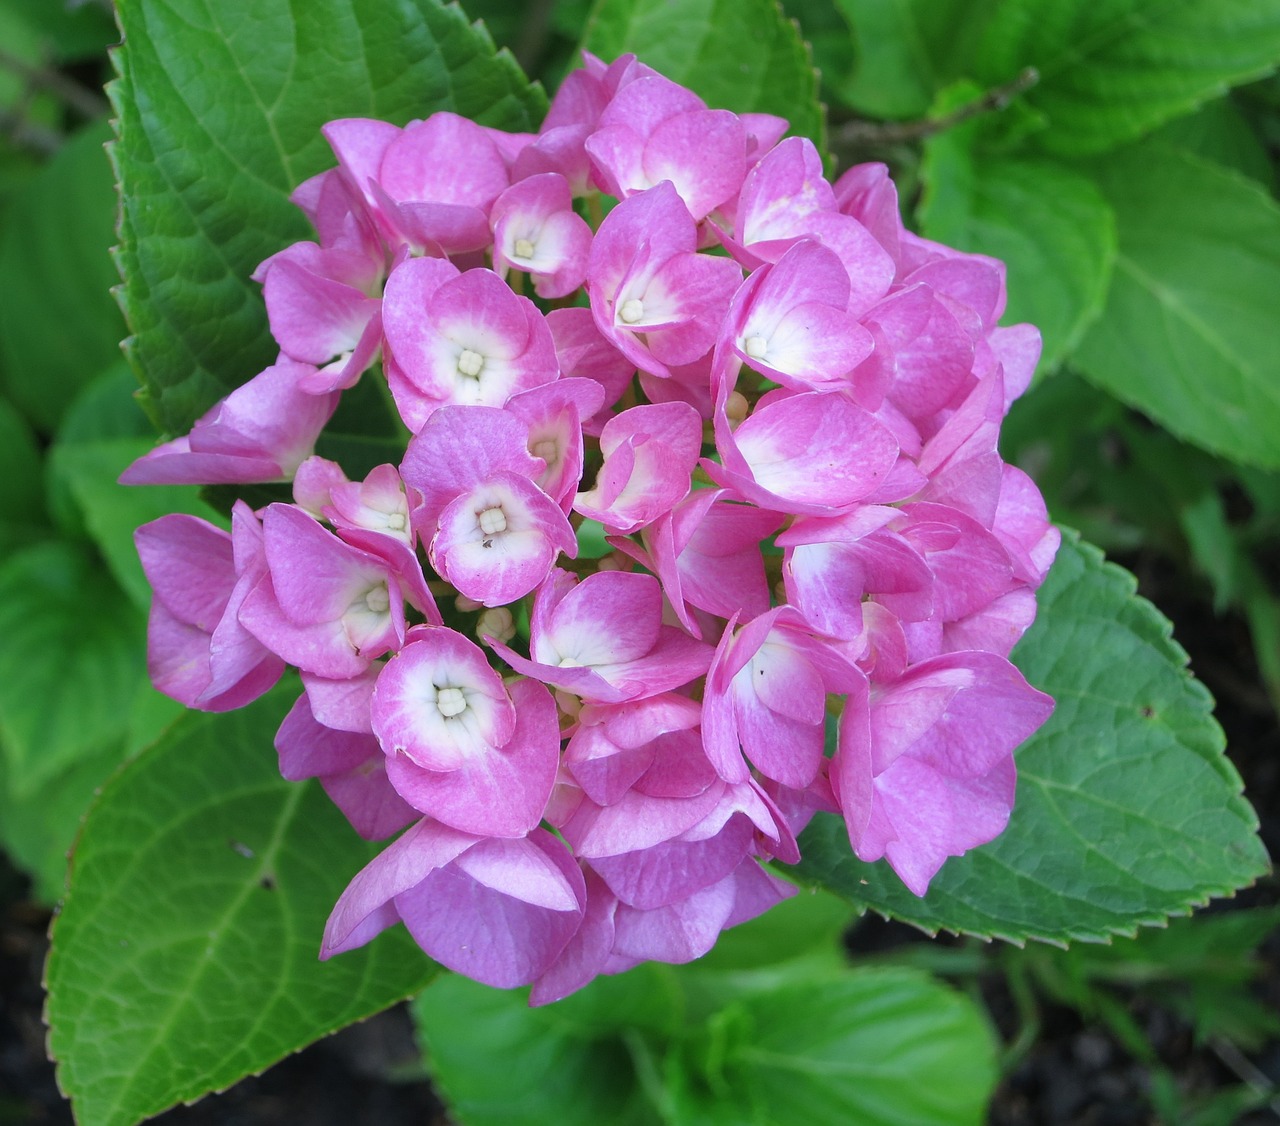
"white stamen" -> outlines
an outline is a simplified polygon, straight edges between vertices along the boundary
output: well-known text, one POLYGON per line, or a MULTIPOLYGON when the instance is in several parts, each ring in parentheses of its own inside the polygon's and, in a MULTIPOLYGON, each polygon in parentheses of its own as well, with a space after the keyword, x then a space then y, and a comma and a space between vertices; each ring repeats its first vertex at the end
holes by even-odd
POLYGON ((745 339, 744 349, 747 355, 754 359, 760 359, 764 357, 768 350, 768 342, 766 338, 757 335, 745 339))
POLYGON ((464 349, 458 358, 457 369, 461 375, 472 378, 478 378, 484 366, 484 356, 470 349, 464 349))
POLYGON ((502 507, 492 507, 484 510, 478 514, 478 521, 480 529, 486 536, 490 536, 505 531, 507 527, 507 521, 502 507))
POLYGON ((370 612, 377 614, 383 614, 388 612, 390 604, 389 594, 386 585, 378 585, 368 591, 365 597, 366 606, 370 612))
POLYGON ((436 699, 437 708, 443 717, 448 718, 455 717, 467 709, 467 702, 464 693, 456 687, 447 687, 438 689, 436 699))
POLYGON ((388 514, 386 521, 387 529, 394 531, 404 531, 407 525, 406 518, 403 513, 396 512, 388 514))
POLYGON ((644 307, 641 300, 633 298, 626 301, 622 306, 619 312, 620 319, 627 324, 636 324, 644 318, 644 307))
POLYGON ((514 257, 527 259, 531 259, 535 253, 535 246, 530 240, 523 238, 517 238, 514 244, 514 257))
POLYGON ((571 657, 564 657, 559 662, 557 667, 564 668, 572 668, 583 667, 580 662, 571 657))
POLYGON ((541 458, 551 466, 556 462, 558 455, 558 444, 554 439, 548 438, 536 441, 530 451, 533 455, 541 458))

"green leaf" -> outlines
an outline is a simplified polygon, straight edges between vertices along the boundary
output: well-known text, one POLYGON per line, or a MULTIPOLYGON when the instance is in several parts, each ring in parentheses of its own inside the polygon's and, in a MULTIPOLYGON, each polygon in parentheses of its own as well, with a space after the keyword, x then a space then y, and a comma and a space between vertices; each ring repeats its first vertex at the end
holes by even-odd
POLYGON ((1028 103, 1047 118, 1048 127, 1038 139, 1047 150, 1065 154, 1095 153, 1131 140, 1221 94, 1225 87, 1266 75, 1280 62, 1280 6, 1272 0, 1131 0, 1063 0, 1047 5, 1041 0, 1002 0, 998 16, 987 24, 973 76, 989 87, 1007 83, 1028 65, 1037 68, 1041 80, 1025 97, 1028 103))
POLYGON ((191 713, 110 782, 90 813, 76 848, 67 900, 55 925, 47 973, 49 1044, 60 1082, 83 1126, 130 1124, 254 1073, 319 1037, 379 1010, 422 987, 434 969, 400 927, 361 950, 322 964, 316 958, 325 919, 346 883, 375 850, 358 840, 316 783, 294 784, 280 780, 270 744, 292 693, 283 688, 241 711, 219 716, 191 713))
POLYGON ((1182 149, 1231 169, 1273 191, 1276 185, 1276 175, 1266 145, 1233 97, 1210 101, 1196 113, 1174 120, 1157 131, 1150 139, 1174 148, 1182 149))
POLYGON ((430 1069, 455 1118, 466 1126, 540 1126, 553 1121, 559 1126, 656 1126, 658 1119, 639 1087, 624 1036, 627 1030, 655 1026, 666 1037, 678 1032, 680 996, 670 967, 647 965, 615 977, 600 978, 579 993, 547 1007, 529 1009, 526 991, 499 991, 459 976, 441 976, 415 1000, 413 1008, 430 1069))
POLYGON ((7 757, 10 789, 25 796, 82 757, 118 742, 128 728, 129 710, 121 701, 131 701, 145 675, 142 614, 124 598, 96 561, 71 543, 51 542, 27 548, 0 564, 0 675, 0 748, 7 757))
POLYGON ((151 603, 151 587, 143 574, 132 536, 138 526, 173 512, 191 513, 216 524, 225 524, 220 515, 200 499, 198 486, 123 486, 116 482, 124 468, 151 449, 153 442, 144 438, 120 438, 83 443, 59 444, 51 449, 51 473, 66 484, 79 508, 86 529, 102 553, 114 578, 137 606, 145 610, 151 603))
POLYGON ((125 280, 121 300, 130 329, 129 356, 148 389, 149 409, 165 431, 182 432, 213 402, 266 366, 275 357, 259 289, 248 278, 259 262, 291 241, 310 237, 305 219, 286 197, 299 182, 335 163, 319 128, 334 117, 367 116, 403 122, 447 109, 508 130, 536 130, 546 106, 541 90, 530 86, 508 54, 496 54, 487 33, 470 25, 461 9, 426 0, 390 4, 332 0, 296 5, 283 0, 136 0, 119 11, 126 45, 114 54, 119 78, 109 89, 118 113, 118 140, 113 153, 122 190, 119 262, 125 280))
POLYGON ((44 46, 60 63, 99 55, 118 38, 110 13, 105 6, 93 3, 78 3, 62 0, 52 3, 47 0, 6 0, 6 6, 19 13, 40 32, 44 46))
POLYGON ((811 57, 795 25, 785 18, 777 0, 690 0, 676 5, 663 0, 598 0, 586 29, 583 48, 609 60, 629 51, 670 79, 690 87, 712 107, 739 112, 765 112, 788 118, 792 134, 810 137, 822 152, 825 145, 825 123, 811 57))
POLYGON ((1276 294, 1280 292, 1280 206, 1255 184, 1190 154, 1154 145, 1145 145, 1114 154, 1095 168, 1096 180, 1116 213, 1118 248, 1114 278, 1104 314, 1092 325, 1074 361, 1091 380, 1151 417, 1178 436, 1235 461, 1280 468, 1280 360, 1275 347, 1276 294))
POLYGON ((738 1010, 722 1045, 698 1084, 680 1093, 676 1122, 709 1121, 731 1123, 857 1123, 862 1126, 977 1126, 985 1120, 986 1105, 996 1080, 995 1048, 991 1031, 973 1001, 920 973, 902 968, 865 968, 783 979, 752 988, 750 977, 745 978, 732 1008, 738 1010))
POLYGON ((853 28, 857 58, 851 78, 837 87, 840 98, 853 108, 874 117, 893 119, 922 118, 931 108, 936 92, 955 78, 968 72, 977 37, 1001 0, 835 0, 853 28))
POLYGON ((0 398, 0 478, 5 484, 0 493, 0 549, 7 553, 38 536, 47 525, 44 507, 43 468, 33 433, 23 418, 8 401, 0 398))
POLYGON ((79 389, 117 357, 125 326, 108 290, 118 280, 109 256, 116 202, 111 186, 110 166, 102 150, 110 131, 104 123, 80 131, 39 174, 31 178, 15 196, 7 210, 0 252, 0 275, 4 280, 5 299, 0 304, 0 365, 8 395, 39 431, 51 433, 79 389))
POLYGON ((1135 581, 1126 571, 1104 561, 1100 552, 1068 535, 1039 597, 1038 619, 1014 652, 1016 661, 1030 682, 1056 698, 1052 719, 1020 749, 1017 803, 1007 831, 990 844, 946 863, 922 900, 910 895, 883 862, 870 866, 853 859, 842 821, 822 815, 804 835, 799 873, 865 906, 932 931, 945 929, 1013 940, 1099 940, 1180 914, 1216 895, 1226 895, 1258 878, 1269 867, 1252 808, 1240 795, 1241 780, 1223 754, 1223 734, 1211 715, 1211 697, 1186 669, 1187 655, 1170 637, 1170 624, 1148 602, 1135 596, 1135 581))
POLYGON ((967 251, 981 252, 1002 259, 1008 267, 1008 308, 1005 323, 1030 322, 1040 328, 1044 342, 1041 366, 1050 371, 1078 342, 1086 328, 1103 310, 1116 249, 1113 217, 1108 203, 1089 179, 1054 160, 977 156, 972 147, 974 128, 967 125, 936 136, 927 143, 922 177, 927 187, 920 214, 925 236, 967 251))

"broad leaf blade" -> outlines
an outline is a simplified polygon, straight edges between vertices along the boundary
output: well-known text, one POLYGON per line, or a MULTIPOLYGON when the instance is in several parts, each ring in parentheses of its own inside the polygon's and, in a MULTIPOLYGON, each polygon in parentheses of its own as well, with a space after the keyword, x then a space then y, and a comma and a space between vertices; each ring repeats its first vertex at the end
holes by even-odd
POLYGON ((0 270, 5 298, 0 303, 0 365, 7 394, 38 430, 51 435, 79 388, 118 358, 124 325, 108 291, 116 279, 109 253, 116 202, 111 187, 110 167, 102 149, 110 134, 105 124, 94 124, 79 133, 17 193, 7 209, 0 249, 0 270))
POLYGON ((989 1027, 972 1001, 921 973, 901 968, 861 968, 803 980, 786 979, 753 990, 746 982, 734 1007, 743 1012, 750 1026, 727 1051, 719 1084, 708 1084, 697 1103, 720 1104, 728 1097, 741 1108, 737 1117, 727 1116, 724 1121, 846 1123, 875 1126, 976 1126, 985 1120, 986 1105, 996 1080, 995 1052, 989 1027))
POLYGON ((372 1014, 423 986, 434 970, 401 928, 361 950, 323 964, 316 959, 324 922, 337 897, 374 848, 359 841, 315 783, 293 784, 279 779, 271 737, 289 702, 290 690, 281 689, 246 709, 221 716, 191 714, 111 781, 91 811, 74 854, 68 898, 56 924, 47 975, 51 1053, 59 1065, 59 1081, 84 1126, 126 1125, 235 1082, 339 1027, 372 1014))
POLYGON ((145 677, 143 614, 125 600, 97 560, 72 543, 46 542, 13 554, 0 565, 0 683, 0 748, 7 760, 9 789, 24 797, 85 756, 117 743, 128 727, 128 705, 145 677))
POLYGON ((629 51, 670 79, 689 86, 713 108, 774 114, 789 119, 791 134, 810 137, 822 152, 825 142, 825 125, 812 61, 796 27, 784 15, 776 0, 690 0, 676 5, 663 0, 598 0, 585 33, 584 48, 608 60, 629 51))
POLYGON ((852 108, 873 116, 893 119, 922 118, 930 111, 936 93, 954 78, 970 73, 975 42, 1001 0, 836 0, 836 6, 845 14, 853 30, 856 60, 851 77, 838 85, 837 92, 852 108))
POLYGON ((402 122, 440 110, 452 110, 490 125, 516 130, 536 129, 546 104, 540 90, 530 86, 508 54, 496 54, 487 33, 470 25, 461 9, 425 0, 393 5, 334 0, 307 3, 200 0, 138 0, 122 5, 120 16, 126 45, 114 54, 119 77, 111 89, 119 120, 114 156, 123 196, 119 261, 125 280, 121 299, 131 331, 130 358, 144 380, 153 415, 165 431, 182 432, 217 398, 255 374, 275 357, 260 293, 248 276, 263 258, 309 233, 305 219, 286 197, 299 182, 335 163, 319 131, 326 120, 365 115, 402 122))
POLYGON ((1105 311, 1086 336, 1074 362, 1093 381, 1150 416, 1178 436, 1228 458, 1269 468, 1280 467, 1280 367, 1276 347, 1276 296, 1280 291, 1280 207, 1262 189, 1237 175, 1182 151, 1146 144, 1111 156, 1095 169, 1097 182, 1116 212, 1118 243, 1116 270, 1105 311))
POLYGON ((1280 7, 1271 0, 1066 0, 1048 5, 1041 0, 1003 0, 998 17, 988 23, 978 56, 976 77, 991 87, 1010 81, 1027 66, 1035 67, 1041 78, 1025 99, 1049 121, 1039 140, 1051 152, 1076 154, 1099 152, 1131 140, 1221 94, 1225 87, 1266 75, 1280 62, 1280 7))
POLYGON ((1187 655, 1170 637, 1170 624, 1145 600, 1135 597, 1133 576, 1104 560, 1096 549, 1068 537, 1039 595, 1040 614, 1014 655, 1028 680, 1056 698, 1055 715, 1019 752, 1018 801, 1008 829, 992 843, 946 863, 922 900, 909 894, 884 863, 868 865, 853 859, 843 824, 831 816, 818 817, 804 836, 799 874, 880 912, 920 926, 1010 939, 1099 940, 1184 913, 1213 896, 1230 894, 1268 870, 1253 811, 1240 794, 1241 780, 1222 753, 1223 741, 1207 691, 1186 671, 1187 655))

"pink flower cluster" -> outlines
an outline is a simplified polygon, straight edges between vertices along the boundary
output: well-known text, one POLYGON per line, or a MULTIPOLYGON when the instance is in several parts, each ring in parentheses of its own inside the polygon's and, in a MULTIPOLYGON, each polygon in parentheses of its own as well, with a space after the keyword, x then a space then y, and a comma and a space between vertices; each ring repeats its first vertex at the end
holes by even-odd
POLYGON ((707 952, 722 929, 753 917, 794 890, 761 862, 798 860, 796 835, 816 810, 840 814, 857 857, 887 860, 918 895, 944 861, 999 834, 1014 802, 1014 752, 1053 707, 1006 658, 1035 615, 1035 594, 1059 543, 1034 484, 996 452, 1001 418, 1031 377, 1040 342, 1032 326, 997 327, 1006 300, 1001 263, 934 244, 905 230, 885 167, 865 164, 828 183, 817 150, 775 117, 720 111, 628 56, 608 66, 592 57, 565 81, 539 134, 508 135, 444 112, 401 128, 374 120, 337 120, 324 128, 339 163, 294 193, 320 237, 278 252, 257 269, 280 358, 177 438, 134 463, 126 483, 292 481, 294 504, 236 505, 229 532, 181 514, 141 527, 137 545, 156 594, 150 620, 150 670, 160 689, 196 709, 235 709, 260 695, 292 664, 304 688, 275 741, 286 778, 317 777, 360 834, 376 840, 409 828, 353 880, 329 919, 322 956, 356 947, 398 920, 443 965, 498 987, 529 983, 539 1004, 647 959, 684 962, 707 952), (385 385, 410 436, 403 459, 355 481, 312 450, 344 391, 365 375, 385 385))

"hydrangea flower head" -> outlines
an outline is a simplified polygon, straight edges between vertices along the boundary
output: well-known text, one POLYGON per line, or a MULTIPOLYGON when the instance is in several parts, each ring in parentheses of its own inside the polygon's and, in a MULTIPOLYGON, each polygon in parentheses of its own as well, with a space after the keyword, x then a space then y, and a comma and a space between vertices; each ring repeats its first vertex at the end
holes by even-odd
POLYGON ((998 456, 999 424, 1032 375, 1040 343, 1032 326, 1000 326, 1006 283, 1000 262, 928 242, 903 229, 886 169, 864 164, 830 183, 816 148, 776 118, 719 110, 629 56, 609 64, 590 56, 562 85, 538 134, 505 134, 445 112, 403 126, 351 118, 324 127, 337 164, 294 192, 319 238, 280 249, 256 271, 280 357, 179 437, 138 460, 122 478, 130 483, 292 482, 293 501, 235 510, 230 534, 190 516, 167 516, 138 530, 137 544, 155 593, 149 636, 155 684, 189 706, 217 711, 249 703, 294 665, 305 688, 276 737, 283 774, 318 779, 363 837, 399 837, 355 878, 330 917, 321 956, 337 956, 398 922, 440 963, 494 986, 530 985, 539 1005, 647 959, 685 962, 795 890, 778 867, 800 859, 799 835, 817 810, 841 817, 857 857, 885 861, 920 896, 943 863, 999 834, 1015 796, 1014 750, 1047 719, 1053 704, 1008 661, 1060 541, 1033 482, 998 456), (313 454, 339 399, 361 378, 380 380, 406 440, 399 462, 353 469, 313 454))

